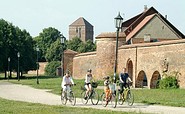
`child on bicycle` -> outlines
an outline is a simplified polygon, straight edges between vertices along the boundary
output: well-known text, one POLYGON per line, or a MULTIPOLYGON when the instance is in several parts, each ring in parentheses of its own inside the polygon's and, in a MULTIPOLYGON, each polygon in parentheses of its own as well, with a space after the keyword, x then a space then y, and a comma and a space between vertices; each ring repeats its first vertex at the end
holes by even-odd
POLYGON ((64 76, 62 81, 61 86, 64 92, 72 90, 71 89, 71 85, 74 85, 74 82, 72 78, 69 74, 69 72, 66 72, 65 76, 64 76))
POLYGON ((108 103, 109 98, 111 94, 111 91, 109 86, 110 82, 109 80, 109 76, 107 76, 103 78, 104 80, 104 90, 106 98, 106 102, 108 103))

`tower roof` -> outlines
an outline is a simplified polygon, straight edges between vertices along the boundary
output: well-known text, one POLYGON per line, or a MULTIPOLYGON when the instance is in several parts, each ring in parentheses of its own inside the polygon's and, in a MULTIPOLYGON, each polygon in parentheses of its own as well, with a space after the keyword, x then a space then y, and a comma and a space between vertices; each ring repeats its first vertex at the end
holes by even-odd
POLYGON ((79 18, 71 24, 69 26, 83 25, 86 26, 92 26, 89 22, 82 17, 79 18))

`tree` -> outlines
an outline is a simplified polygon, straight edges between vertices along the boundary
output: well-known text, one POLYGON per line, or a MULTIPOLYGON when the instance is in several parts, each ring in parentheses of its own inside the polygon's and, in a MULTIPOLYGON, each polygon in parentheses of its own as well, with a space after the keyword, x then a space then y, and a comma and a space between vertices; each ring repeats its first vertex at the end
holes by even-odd
POLYGON ((58 39, 53 43, 52 43, 50 47, 47 51, 46 55, 46 59, 48 62, 55 61, 61 61, 61 58, 62 50, 65 50, 66 49, 66 45, 62 45, 60 41, 60 39, 58 39))
POLYGON ((39 42, 36 42, 36 46, 37 44, 40 49, 41 51, 41 58, 44 59, 46 58, 47 49, 49 48, 51 44, 55 42, 55 41, 61 37, 61 35, 60 31, 57 30, 57 29, 51 27, 43 29, 43 31, 38 35, 40 36, 37 36, 35 41, 37 41, 39 42))
POLYGON ((91 52, 96 50, 96 46, 91 40, 87 40, 87 42, 83 43, 82 44, 78 49, 79 52, 91 52))
POLYGON ((73 38, 73 39, 68 41, 67 44, 67 48, 72 50, 75 51, 80 51, 78 50, 81 46, 82 48, 83 43, 81 39, 77 37, 73 38))
POLYGON ((51 62, 50 62, 46 65, 45 70, 45 75, 52 76, 56 76, 56 71, 57 67, 61 66, 60 65, 60 62, 58 61, 53 61, 51 62))
POLYGON ((88 40, 88 41, 84 43, 80 38, 76 37, 77 38, 73 38, 73 39, 68 41, 67 46, 67 48, 75 51, 83 53, 84 52, 91 52, 96 50, 96 45, 90 40, 88 40))
POLYGON ((0 71, 5 71, 5 79, 6 77, 6 72, 8 65, 8 57, 12 58, 11 59, 11 70, 17 71, 17 54, 19 51, 21 55, 20 60, 20 70, 21 72, 25 71, 25 72, 31 69, 36 69, 36 60, 34 47, 34 43, 32 38, 29 33, 25 30, 22 30, 17 27, 16 27, 10 23, 9 23, 2 19, 0 19, 0 53, 1 55, 0 60, 1 62, 0 63, 2 67, 0 67, 0 71))

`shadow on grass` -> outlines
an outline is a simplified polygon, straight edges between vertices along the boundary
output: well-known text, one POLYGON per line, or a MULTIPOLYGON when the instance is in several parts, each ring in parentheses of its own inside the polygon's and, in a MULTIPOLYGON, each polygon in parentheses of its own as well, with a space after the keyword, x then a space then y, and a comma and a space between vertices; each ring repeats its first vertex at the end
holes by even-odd
MULTIPOLYGON (((38 77, 36 76, 20 76, 20 80, 23 79, 21 80, 28 79, 36 79, 38 77)), ((38 76, 39 79, 46 79, 55 78, 59 78, 61 76, 38 76)), ((9 80, 17 80, 19 78, 15 77, 11 77, 10 79, 9 77, 9 80)), ((0 76, 0 80, 8 80, 8 78, 7 78, 0 76)))
POLYGON ((157 102, 156 102, 144 101, 146 100, 142 101, 142 103, 150 105, 153 105, 158 104, 159 105, 161 103, 157 102))

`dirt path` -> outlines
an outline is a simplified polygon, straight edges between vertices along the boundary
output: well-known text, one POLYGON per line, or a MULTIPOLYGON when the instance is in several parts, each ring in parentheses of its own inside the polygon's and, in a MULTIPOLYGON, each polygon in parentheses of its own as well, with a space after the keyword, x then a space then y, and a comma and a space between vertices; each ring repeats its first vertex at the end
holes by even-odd
MULTIPOLYGON (((28 102, 45 104, 52 105, 61 105, 60 96, 47 92, 48 90, 35 89, 31 87, 25 85, 21 85, 9 83, 8 82, 0 81, 0 97, 11 100, 23 101, 28 102)), ((185 108, 175 107, 164 106, 154 105, 137 104, 135 103, 132 107, 125 105, 127 104, 121 105, 117 105, 117 107, 116 108, 112 108, 109 104, 107 107, 103 107, 100 101, 98 105, 91 105, 90 101, 87 105, 84 105, 82 104, 80 99, 77 99, 77 103, 76 103, 75 107, 83 107, 90 108, 103 109, 119 111, 132 112, 139 112, 148 113, 167 114, 185 114, 185 108)), ((71 106, 71 105, 67 103, 67 106, 71 106)))

